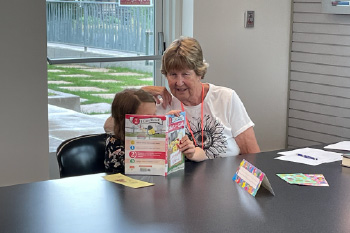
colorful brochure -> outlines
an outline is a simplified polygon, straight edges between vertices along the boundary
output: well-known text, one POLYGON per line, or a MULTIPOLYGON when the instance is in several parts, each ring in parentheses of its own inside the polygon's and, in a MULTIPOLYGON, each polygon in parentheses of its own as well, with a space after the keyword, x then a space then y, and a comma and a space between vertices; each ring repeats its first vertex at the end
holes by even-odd
POLYGON ((251 164, 247 161, 243 159, 240 165, 232 179, 240 186, 250 194, 254 197, 262 184, 264 187, 274 195, 275 195, 271 185, 265 174, 260 170, 251 164))
POLYGON ((146 175, 161 175, 165 176, 178 170, 184 169, 184 155, 178 150, 178 145, 183 136, 185 136, 185 112, 181 112, 177 118, 175 115, 131 115, 127 114, 125 117, 125 174, 146 175))
POLYGON ((325 178, 322 174, 310 174, 296 173, 294 174, 276 174, 276 175, 290 184, 304 185, 311 186, 329 186, 328 183, 325 178))

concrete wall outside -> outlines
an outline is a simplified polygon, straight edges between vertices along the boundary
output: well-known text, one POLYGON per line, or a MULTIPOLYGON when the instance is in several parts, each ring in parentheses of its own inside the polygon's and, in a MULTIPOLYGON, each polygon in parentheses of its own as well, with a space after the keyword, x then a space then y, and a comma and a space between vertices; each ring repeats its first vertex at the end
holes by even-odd
POLYGON ((73 110, 79 112, 81 111, 80 104, 80 98, 79 96, 68 93, 61 92, 52 90, 49 89, 48 91, 49 93, 53 93, 55 95, 49 96, 48 97, 48 104, 54 105, 60 107, 73 110))

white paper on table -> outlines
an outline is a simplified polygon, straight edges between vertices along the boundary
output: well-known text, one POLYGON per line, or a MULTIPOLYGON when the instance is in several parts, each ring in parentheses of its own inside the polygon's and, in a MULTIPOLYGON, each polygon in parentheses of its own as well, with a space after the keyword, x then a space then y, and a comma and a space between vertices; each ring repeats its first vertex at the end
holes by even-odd
POLYGON ((326 146, 323 148, 329 149, 344 150, 350 151, 350 141, 341 141, 343 142, 334 143, 336 144, 331 144, 327 146, 326 146))
POLYGON ((315 166, 324 163, 328 163, 342 160, 342 154, 340 153, 325 151, 320 149, 308 148, 300 148, 302 149, 297 149, 290 151, 279 152, 277 153, 283 155, 279 157, 274 158, 276 159, 293 162, 306 164, 315 166), (298 154, 300 154, 307 155, 313 157, 318 159, 316 160, 315 160, 298 156, 298 154))

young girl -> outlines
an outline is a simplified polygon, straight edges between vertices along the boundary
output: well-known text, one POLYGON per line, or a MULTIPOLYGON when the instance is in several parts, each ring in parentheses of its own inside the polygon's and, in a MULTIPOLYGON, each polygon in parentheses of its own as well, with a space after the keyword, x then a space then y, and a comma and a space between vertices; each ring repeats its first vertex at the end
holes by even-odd
POLYGON ((156 103, 152 95, 145 91, 141 89, 125 89, 125 90, 116 94, 111 107, 112 115, 114 125, 113 136, 112 134, 108 136, 106 141, 105 158, 104 162, 107 173, 124 173, 125 147, 124 136, 125 138, 125 114, 153 115, 156 115, 156 103))

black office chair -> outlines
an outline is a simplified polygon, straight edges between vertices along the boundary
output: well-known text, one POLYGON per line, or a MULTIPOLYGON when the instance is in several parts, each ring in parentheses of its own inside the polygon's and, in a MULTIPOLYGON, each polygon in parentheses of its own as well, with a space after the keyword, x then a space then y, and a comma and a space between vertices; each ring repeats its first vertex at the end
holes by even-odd
POLYGON ((60 175, 61 178, 75 176, 90 174, 100 173, 105 171, 104 161, 105 145, 107 134, 103 133, 104 134, 96 134, 84 135, 77 137, 69 139, 61 143, 57 150, 56 154, 58 162, 60 175))

